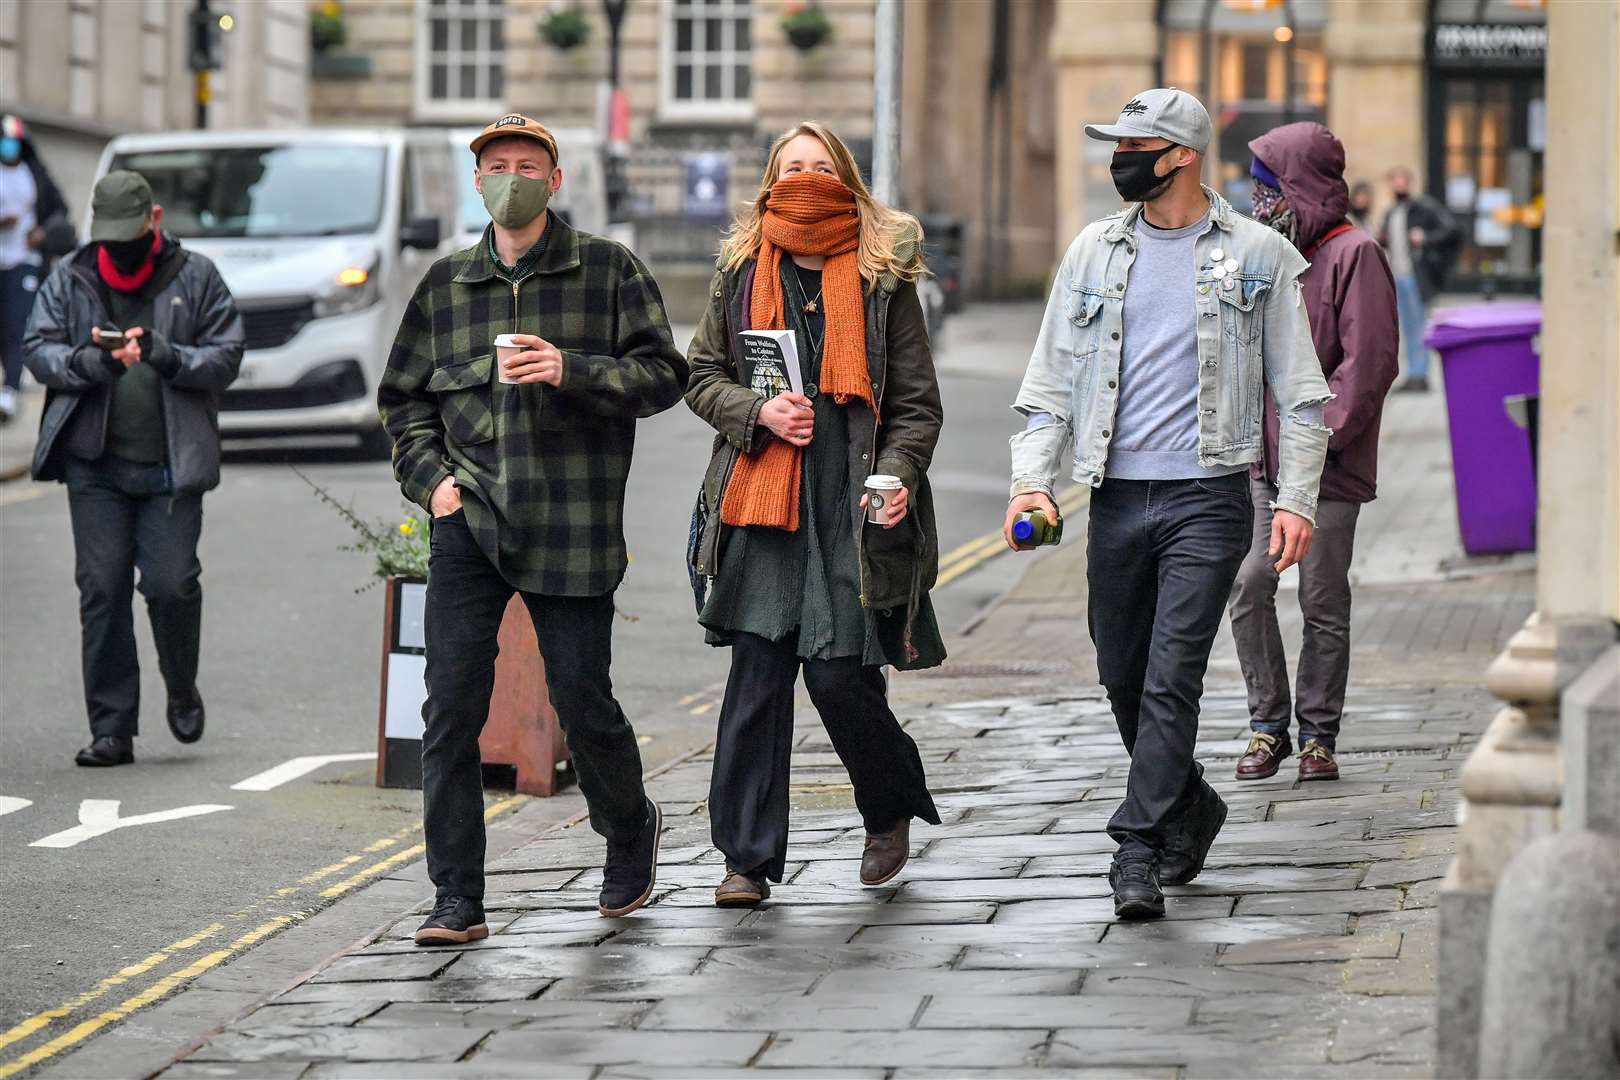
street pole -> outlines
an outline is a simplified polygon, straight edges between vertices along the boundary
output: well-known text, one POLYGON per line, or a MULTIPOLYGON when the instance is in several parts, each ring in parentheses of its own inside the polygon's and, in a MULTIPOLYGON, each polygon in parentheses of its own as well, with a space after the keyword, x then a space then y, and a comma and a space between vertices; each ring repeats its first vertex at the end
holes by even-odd
POLYGON ((899 181, 903 42, 903 0, 877 0, 876 25, 876 66, 873 138, 873 171, 874 193, 880 201, 893 205, 900 201, 899 181))
MULTIPOLYGON (((206 67, 199 67, 194 72, 195 104, 195 125, 198 130, 206 130, 208 123, 208 107, 211 95, 210 72, 206 67)), ((196 0, 196 19, 200 22, 205 21, 209 14, 209 0, 196 0)))
POLYGON ((627 186, 623 168, 624 148, 617 137, 623 133, 614 131, 619 107, 621 70, 622 28, 628 0, 602 0, 603 13, 609 29, 609 65, 607 85, 602 97, 602 129, 605 147, 605 182, 608 200, 608 221, 621 221, 626 214, 627 186))

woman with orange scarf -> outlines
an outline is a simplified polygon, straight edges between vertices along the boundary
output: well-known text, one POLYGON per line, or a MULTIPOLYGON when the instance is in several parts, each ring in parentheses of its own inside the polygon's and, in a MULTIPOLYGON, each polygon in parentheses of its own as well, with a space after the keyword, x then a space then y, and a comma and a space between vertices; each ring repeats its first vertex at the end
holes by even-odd
POLYGON ((732 647, 731 671, 720 716, 709 804, 713 839, 728 861, 715 901, 722 906, 757 904, 782 877, 786 861, 794 688, 802 667, 806 688, 851 779, 866 835, 859 881, 872 887, 893 879, 909 858, 911 818, 939 824, 916 745, 889 708, 882 665, 908 669, 938 665, 945 655, 927 593, 937 575, 938 551, 926 474, 943 419, 939 392, 915 280, 923 273, 917 220, 873 199, 843 141, 820 124, 804 123, 775 140, 758 196, 729 231, 705 316, 692 342, 687 404, 718 432, 693 524, 689 563, 709 643, 732 647), (797 344, 803 393, 786 392, 750 364, 739 343, 741 330, 790 329, 797 344), (876 473, 897 477, 902 487, 887 498, 887 525, 867 524, 865 478, 876 473))

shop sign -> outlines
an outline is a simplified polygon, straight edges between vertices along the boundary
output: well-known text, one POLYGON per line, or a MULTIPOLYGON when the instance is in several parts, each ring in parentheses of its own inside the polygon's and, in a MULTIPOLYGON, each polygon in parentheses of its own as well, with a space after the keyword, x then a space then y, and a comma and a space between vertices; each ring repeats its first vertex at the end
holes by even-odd
POLYGON ((1547 51, 1547 30, 1544 24, 1437 24, 1434 33, 1433 58, 1436 63, 1515 67, 1538 67, 1544 65, 1547 51))

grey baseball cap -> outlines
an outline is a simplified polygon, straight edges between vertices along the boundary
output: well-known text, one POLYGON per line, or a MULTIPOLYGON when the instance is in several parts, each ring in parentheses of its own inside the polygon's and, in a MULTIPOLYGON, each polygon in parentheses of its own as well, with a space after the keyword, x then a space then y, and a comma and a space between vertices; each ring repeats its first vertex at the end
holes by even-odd
POLYGON ((108 173, 95 184, 92 197, 92 217, 90 235, 92 241, 124 241, 136 239, 145 231, 146 221, 154 205, 153 194, 145 178, 133 171, 119 170, 108 173))
POLYGON ((1172 87, 1151 89, 1135 95, 1122 109, 1117 122, 1111 125, 1086 125, 1085 134, 1094 139, 1112 141, 1128 138, 1163 138, 1174 144, 1185 146, 1202 153, 1206 153, 1212 138, 1212 124, 1206 108, 1196 97, 1184 91, 1172 87))

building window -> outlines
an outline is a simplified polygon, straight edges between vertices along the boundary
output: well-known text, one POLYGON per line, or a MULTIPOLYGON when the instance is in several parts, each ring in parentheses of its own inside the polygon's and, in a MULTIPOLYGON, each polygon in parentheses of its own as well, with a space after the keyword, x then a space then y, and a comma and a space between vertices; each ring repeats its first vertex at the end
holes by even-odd
POLYGON ((442 118, 481 118, 502 110, 505 90, 505 0, 417 0, 416 52, 417 56, 416 102, 418 115, 442 118))
POLYGON ((664 0, 665 23, 662 36, 662 113, 668 117, 711 119, 744 118, 752 117, 752 0, 664 0))

